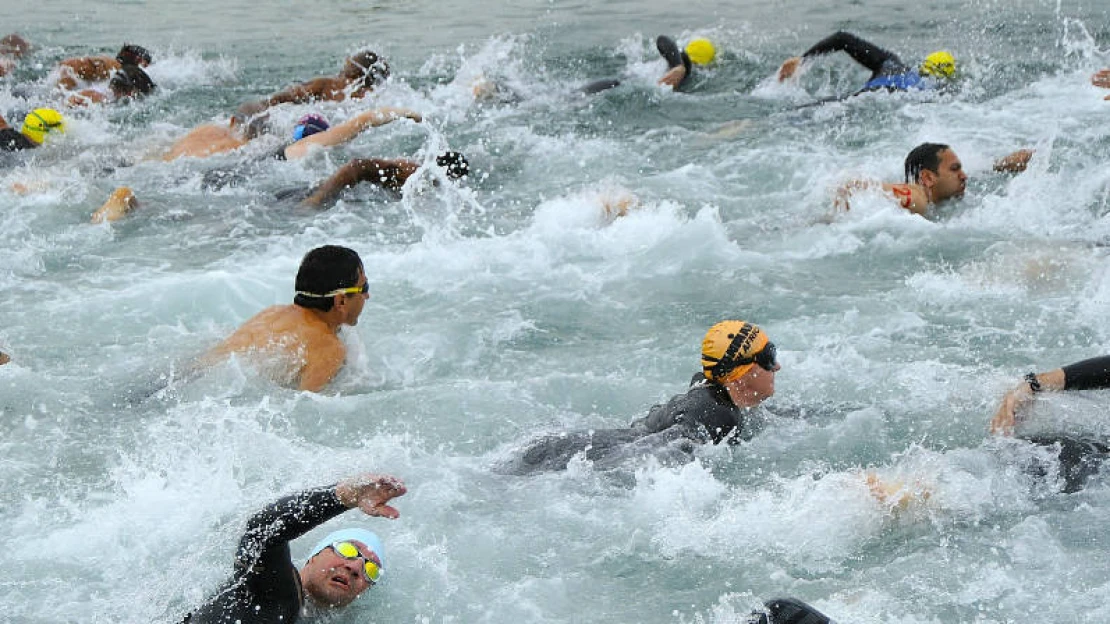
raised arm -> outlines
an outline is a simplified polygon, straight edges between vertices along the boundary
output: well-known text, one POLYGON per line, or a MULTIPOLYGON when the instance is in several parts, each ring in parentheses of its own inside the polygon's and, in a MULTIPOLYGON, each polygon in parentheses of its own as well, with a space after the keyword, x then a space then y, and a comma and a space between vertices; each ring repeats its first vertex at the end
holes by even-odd
POLYGON ((372 474, 363 474, 345 480, 336 485, 305 490, 283 498, 269 505, 250 518, 236 554, 236 572, 248 576, 248 582, 263 582, 269 588, 274 582, 294 583, 289 571, 290 561, 289 542, 349 509, 357 507, 368 515, 393 519, 399 516, 397 510, 387 504, 393 498, 404 494, 406 489, 402 481, 392 476, 372 474))
POLYGON ((901 61, 897 55, 845 31, 838 31, 815 44, 800 57, 794 57, 785 61, 779 71, 779 80, 781 81, 791 77, 803 60, 835 52, 844 52, 848 54, 857 62, 878 75, 884 64, 890 60, 901 65, 901 61))
POLYGON ((325 130, 299 140, 285 149, 285 155, 287 159, 297 159, 306 156, 312 146, 328 147, 342 144, 351 141, 359 134, 368 128, 380 126, 396 120, 406 118, 418 122, 422 121, 421 115, 409 109, 390 107, 383 107, 366 111, 342 123, 325 130))

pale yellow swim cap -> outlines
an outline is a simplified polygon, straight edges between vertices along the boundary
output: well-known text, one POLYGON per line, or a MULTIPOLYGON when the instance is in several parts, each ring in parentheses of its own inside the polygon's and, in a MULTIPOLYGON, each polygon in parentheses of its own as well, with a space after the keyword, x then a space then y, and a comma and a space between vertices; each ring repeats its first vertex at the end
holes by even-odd
POLYGON ((692 62, 698 65, 706 65, 712 62, 715 58, 716 51, 714 46, 708 39, 702 38, 698 38, 689 42, 684 50, 692 62))
POLYGON ((65 133, 65 118, 56 110, 48 108, 40 108, 32 111, 26 115, 20 132, 30 140, 41 145, 44 141, 47 134, 52 132, 65 133))
POLYGON ((922 75, 930 76, 938 78, 950 78, 954 76, 956 69, 955 60, 951 53, 944 51, 937 51, 928 55, 923 62, 919 70, 922 75))

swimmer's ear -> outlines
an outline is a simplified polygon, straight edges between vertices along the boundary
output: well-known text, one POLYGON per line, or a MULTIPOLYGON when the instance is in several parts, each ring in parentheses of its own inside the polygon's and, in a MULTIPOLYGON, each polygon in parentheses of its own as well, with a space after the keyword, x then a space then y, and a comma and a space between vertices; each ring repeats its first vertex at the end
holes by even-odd
POLYGON ((937 177, 937 173, 931 170, 923 168, 918 175, 918 183, 923 186, 930 187, 935 184, 937 177))

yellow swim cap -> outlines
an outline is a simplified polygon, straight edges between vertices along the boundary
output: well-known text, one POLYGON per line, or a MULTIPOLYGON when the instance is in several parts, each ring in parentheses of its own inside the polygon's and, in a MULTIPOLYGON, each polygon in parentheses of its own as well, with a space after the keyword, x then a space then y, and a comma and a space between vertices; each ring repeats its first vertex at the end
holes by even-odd
POLYGON ((37 144, 42 144, 47 134, 52 132, 65 133, 65 122, 63 116, 58 111, 48 108, 40 108, 32 111, 26 115, 21 131, 26 137, 37 144))
POLYGON ((730 320, 718 323, 710 328, 703 339, 702 348, 702 359, 703 373, 707 379, 721 383, 735 380, 747 373, 755 363, 754 356, 764 350, 769 341, 766 335, 758 326, 739 320, 730 320))
POLYGON ((937 51, 928 55, 923 62, 919 70, 922 75, 930 76, 938 78, 950 78, 954 76, 956 69, 954 56, 946 51, 937 51))
POLYGON ((684 50, 692 62, 698 65, 706 65, 712 62, 715 58, 716 51, 712 43, 708 40, 704 38, 698 38, 689 42, 684 50))

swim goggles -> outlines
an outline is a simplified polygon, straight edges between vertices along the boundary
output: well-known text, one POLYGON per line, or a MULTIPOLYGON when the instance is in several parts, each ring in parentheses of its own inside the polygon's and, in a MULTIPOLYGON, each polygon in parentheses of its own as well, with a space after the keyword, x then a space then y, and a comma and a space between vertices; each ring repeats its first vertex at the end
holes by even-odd
POLYGON ((350 560, 363 559, 364 563, 362 568, 365 579, 371 584, 378 582, 382 575, 383 571, 377 560, 377 557, 371 553, 371 556, 364 555, 355 544, 349 541, 340 541, 330 545, 334 552, 344 559, 350 560))
POLYGON ((356 286, 338 289, 323 294, 313 293, 302 291, 296 291, 295 294, 308 297, 321 298, 326 298, 343 294, 367 294, 369 290, 369 284, 366 282, 360 286, 356 286))
POLYGON ((760 351, 745 358, 738 358, 732 361, 737 366, 753 363, 768 371, 774 371, 777 364, 777 349, 775 345, 768 341, 764 347, 760 351))

